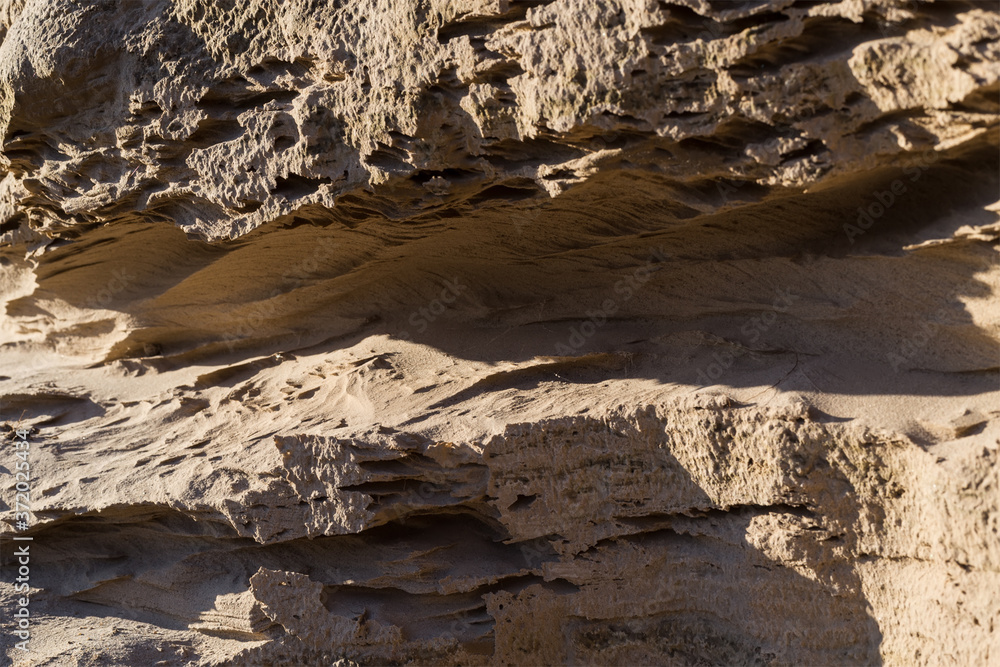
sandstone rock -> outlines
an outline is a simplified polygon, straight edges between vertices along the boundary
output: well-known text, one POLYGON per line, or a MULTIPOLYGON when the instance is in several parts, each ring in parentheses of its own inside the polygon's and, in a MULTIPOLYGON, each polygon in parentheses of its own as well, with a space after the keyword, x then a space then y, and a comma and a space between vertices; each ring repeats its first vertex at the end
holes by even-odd
MULTIPOLYGON (((5 627, 4 655, 15 664, 183 665, 442 664, 990 664, 1000 659, 1000 311, 999 307, 1000 15, 993 3, 884 0, 406 0, 400 1, 10 0, 0 3, 0 417, 6 442, 3 538, 30 537, 30 648, 5 627), (30 512, 18 517, 16 472, 30 466, 30 512)), ((0 601, 8 620, 22 607, 14 549, 4 548, 0 601)))

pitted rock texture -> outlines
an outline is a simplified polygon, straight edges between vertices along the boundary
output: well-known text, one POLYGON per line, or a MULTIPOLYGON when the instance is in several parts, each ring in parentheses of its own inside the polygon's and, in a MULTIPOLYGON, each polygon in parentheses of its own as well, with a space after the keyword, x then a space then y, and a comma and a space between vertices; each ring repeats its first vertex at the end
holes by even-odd
POLYGON ((3 449, 3 652, 13 664, 178 665, 634 665, 987 665, 1000 661, 1000 201, 1000 13, 994 3, 902 0, 291 0, 0 0, 0 417, 8 446, 3 449), (31 537, 30 652, 16 647, 13 534, 31 537), (30 522, 15 522, 15 439, 30 441, 30 522))

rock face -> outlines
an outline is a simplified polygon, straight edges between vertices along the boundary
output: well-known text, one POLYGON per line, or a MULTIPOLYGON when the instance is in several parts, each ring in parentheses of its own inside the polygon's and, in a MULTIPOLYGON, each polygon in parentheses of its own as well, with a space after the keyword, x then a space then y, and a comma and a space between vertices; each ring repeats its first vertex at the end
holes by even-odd
POLYGON ((1000 221, 1000 15, 994 2, 723 0, 5 0, 0 3, 0 306, 0 411, 9 445, 3 449, 4 652, 17 665, 595 664, 611 665, 996 664, 1000 659, 1000 221), (22 605, 13 545, 30 544, 29 605, 22 605), (15 471, 30 463, 30 513, 19 524, 15 471), (9 621, 23 607, 31 610, 27 644, 9 621))

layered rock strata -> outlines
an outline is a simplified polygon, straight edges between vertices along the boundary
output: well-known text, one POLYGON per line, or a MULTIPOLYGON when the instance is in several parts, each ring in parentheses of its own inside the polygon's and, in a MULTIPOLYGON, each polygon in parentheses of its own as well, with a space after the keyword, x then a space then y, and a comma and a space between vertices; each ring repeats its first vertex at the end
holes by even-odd
POLYGON ((765 665, 831 664, 989 664, 1000 660, 1000 265, 1000 15, 994 3, 878 0, 397 0, 209 2, 205 0, 0 1, 0 417, 3 426, 4 654, 16 665, 592 664, 765 665), (19 600, 14 537, 31 537, 29 653, 14 633, 19 600), (30 463, 30 517, 20 525, 16 497, 19 450, 30 463))

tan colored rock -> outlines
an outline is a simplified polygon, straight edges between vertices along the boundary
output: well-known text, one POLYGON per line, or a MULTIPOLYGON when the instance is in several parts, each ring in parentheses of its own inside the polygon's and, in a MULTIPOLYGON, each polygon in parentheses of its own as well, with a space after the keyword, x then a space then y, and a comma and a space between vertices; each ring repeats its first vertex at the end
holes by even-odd
MULTIPOLYGON (((999 258, 1000 12, 979 2, 626 0, 93 1, 0 1, 0 430, 5 438, 2 536, 31 536, 29 653, 5 627, 4 656, 16 665, 676 664, 680 665, 991 664, 1000 658, 1000 402, 999 258), (18 515, 16 492, 25 459, 30 471, 30 512, 18 515)), ((14 618, 26 593, 11 576, 0 581, 4 618, 14 618)))

